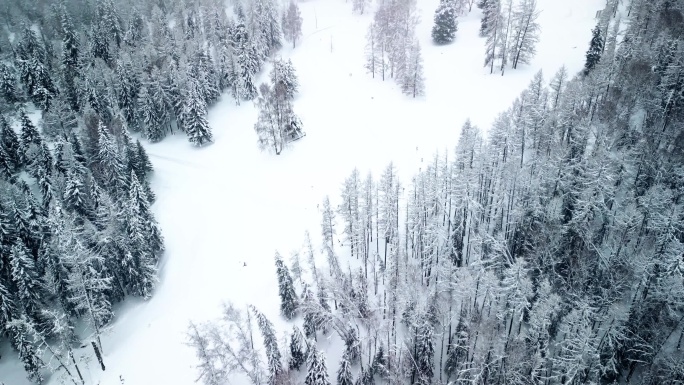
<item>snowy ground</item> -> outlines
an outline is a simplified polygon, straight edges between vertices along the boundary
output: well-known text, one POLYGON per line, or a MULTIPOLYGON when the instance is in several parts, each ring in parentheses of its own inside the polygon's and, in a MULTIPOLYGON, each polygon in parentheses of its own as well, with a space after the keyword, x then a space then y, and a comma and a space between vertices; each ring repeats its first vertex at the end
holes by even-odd
MULTIPOLYGON (((316 206, 327 193, 336 202, 343 179, 357 166, 364 176, 369 170, 376 176, 392 160, 403 176, 410 175, 437 151, 451 150, 457 141, 461 125, 468 118, 485 130, 526 86, 536 71, 542 68, 547 81, 563 63, 573 73, 580 70, 595 21, 593 16, 606 3, 602 0, 540 0, 542 36, 533 65, 493 75, 483 67, 484 40, 478 36, 480 10, 460 19, 456 42, 447 46, 434 46, 429 39, 433 13, 439 0, 419 0, 422 20, 417 32, 423 48, 427 96, 416 100, 403 96, 392 80, 373 79, 363 71, 365 36, 371 15, 352 15, 351 4, 338 0, 308 0, 299 3, 304 21, 303 36, 296 49, 286 48, 280 55, 292 59, 300 79, 301 89, 294 106, 308 135, 280 156, 259 152, 253 127, 257 113, 250 102, 238 106, 227 96, 209 111, 209 120, 214 132, 215 144, 202 149, 192 148, 183 135, 169 138, 158 144, 146 145, 156 170, 152 182, 158 199, 153 207, 163 231, 167 249, 161 268, 161 281, 153 298, 147 302, 130 301, 118 309, 113 329, 103 340, 106 371, 102 373, 93 358, 84 376, 91 384, 118 385, 122 377, 126 385, 192 384, 196 379, 194 350, 184 345, 188 320, 206 321, 218 315, 222 300, 253 304, 274 321, 279 320, 277 289, 273 255, 277 248, 287 259, 291 250, 300 248, 305 230, 310 230, 315 247, 320 244, 320 216, 316 206)), ((7 351, 2 351, 0 381, 8 385, 28 384, 17 360, 7 351)), ((328 366, 332 373, 337 367, 333 360, 328 366)))

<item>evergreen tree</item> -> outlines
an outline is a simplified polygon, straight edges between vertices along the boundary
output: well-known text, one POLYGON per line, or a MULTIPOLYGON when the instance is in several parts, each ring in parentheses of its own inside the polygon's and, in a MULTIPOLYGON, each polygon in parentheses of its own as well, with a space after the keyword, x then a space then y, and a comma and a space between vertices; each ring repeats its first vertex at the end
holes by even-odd
POLYGON ((160 101, 155 101, 150 94, 146 85, 142 85, 138 96, 137 107, 143 126, 143 132, 146 138, 152 142, 157 142, 165 137, 166 133, 162 126, 162 123, 159 114, 159 110, 157 105, 160 101))
POLYGON ((140 184, 136 175, 132 172, 130 186, 125 211, 124 221, 128 242, 127 254, 124 267, 127 271, 132 289, 134 293, 146 299, 151 297, 152 291, 156 282, 156 268, 157 252, 159 239, 158 230, 155 223, 151 221, 147 198, 140 184))
POLYGON ((287 100, 293 100, 298 91, 299 85, 295 70, 290 60, 286 61, 279 59, 273 60, 273 67, 269 75, 273 89, 277 97, 287 100))
POLYGON ((305 335, 307 339, 316 339, 316 333, 317 327, 315 314, 310 308, 310 304, 315 301, 313 294, 305 283, 302 294, 302 301, 305 307, 304 310, 304 322, 303 327, 305 335))
POLYGON ((259 137, 258 141, 260 149, 273 149, 278 156, 281 153, 286 143, 304 136, 301 130, 301 122, 298 117, 293 113, 291 101, 287 99, 285 93, 280 93, 264 82, 260 87, 260 94, 257 104, 259 110, 259 114, 257 122, 254 127, 259 137))
POLYGON ((305 363, 306 359, 303 349, 303 337, 301 331, 295 326, 293 326, 293 331, 290 338, 290 359, 289 366, 290 370, 299 370, 301 366, 305 363))
POLYGON ((423 96, 425 91, 423 68, 423 61, 419 42, 416 40, 410 45, 408 58, 407 59, 406 68, 402 75, 401 87, 404 94, 410 95, 414 98, 417 96, 423 96))
POLYGON ((0 115, 0 147, 2 147, 8 158, 9 163, 15 172, 23 165, 25 149, 20 142, 15 132, 7 123, 4 116, 0 115))
POLYGON ((23 109, 20 111, 21 133, 21 140, 24 148, 28 150, 31 145, 35 145, 40 146, 42 143, 42 139, 38 131, 31 120, 23 109))
POLYGON ((12 346, 18 351, 19 357, 22 362, 28 378, 32 382, 39 384, 43 382, 43 377, 41 371, 44 364, 40 358, 41 352, 36 350, 33 343, 30 339, 26 325, 31 322, 23 317, 9 322, 7 328, 10 338, 12 346))
POLYGON ((357 332, 354 328, 350 326, 344 338, 345 347, 345 351, 344 355, 346 356, 348 360, 351 365, 358 363, 361 358, 361 348, 360 343, 357 332))
POLYGON ((185 132, 187 133, 189 141, 196 146, 200 146, 213 141, 213 136, 206 117, 206 103, 202 96, 196 81, 190 80, 190 86, 183 100, 183 106, 180 118, 181 123, 185 132))
POLYGON ((311 354, 311 358, 309 364, 306 378, 305 379, 305 385, 330 385, 329 377, 324 355, 323 352, 315 350, 316 347, 312 347, 314 350, 311 354))
POLYGON ((275 261, 279 286, 279 293, 281 301, 281 313, 288 319, 292 319, 296 314, 298 306, 298 300, 292 279, 288 269, 285 265, 279 253, 276 252, 275 261))
POLYGON ((334 248, 334 239, 335 231, 334 227, 335 215, 330 203, 329 197, 325 196, 323 203, 323 207, 321 227, 322 231, 323 238, 326 245, 332 249, 334 248))
POLYGON ((9 289, 9 282, 6 283, 1 277, 0 280, 0 326, 5 330, 10 321, 14 319, 19 317, 19 312, 17 308, 17 302, 14 297, 13 293, 9 289))
POLYGON ((28 315, 34 322, 41 323, 40 310, 42 306, 41 302, 42 294, 41 286, 34 262, 23 242, 18 242, 12 247, 10 256, 11 276, 17 291, 17 300, 24 314, 28 315))
POLYGON ((385 354, 384 348, 381 343, 377 351, 375 357, 374 355, 373 361, 371 367, 373 373, 381 376, 385 379, 389 373, 387 363, 387 358, 385 354))
POLYGON ((6 63, 0 63, 0 93, 9 104, 12 104, 18 101, 19 97, 18 92, 16 85, 16 75, 13 67, 11 67, 6 63))
POLYGON ((457 29, 457 22, 455 9, 452 3, 455 0, 441 0, 434 17, 434 25, 432 31, 432 38, 435 43, 440 44, 446 44, 452 42, 455 36, 457 29))
POLYGON ((261 313, 253 306, 249 306, 257 319, 257 323, 262 335, 266 349, 266 353, 268 361, 269 373, 269 385, 275 385, 279 376, 283 373, 283 370, 281 360, 281 355, 277 343, 277 339, 274 332, 272 323, 261 313))
POLYGON ((353 376, 351 370, 351 364, 347 355, 344 353, 340 362, 340 366, 337 372, 337 385, 354 385, 353 376))
POLYGON ((603 52, 604 40, 602 31, 598 25, 592 30, 592 37, 589 48, 586 54, 586 60, 584 68, 584 74, 587 75, 597 65, 601 58, 602 52, 603 52))
POLYGON ((416 361, 418 378, 420 383, 425 384, 431 383, 434 373, 434 363, 433 328, 428 322, 424 322, 424 324, 418 328, 417 334, 415 359, 416 361))
POLYGON ((287 9, 284 13, 282 19, 282 30, 286 40, 291 41, 294 49, 296 45, 297 39, 301 37, 302 33, 301 34, 302 19, 300 11, 298 6, 295 1, 290 1, 289 5, 287 9))

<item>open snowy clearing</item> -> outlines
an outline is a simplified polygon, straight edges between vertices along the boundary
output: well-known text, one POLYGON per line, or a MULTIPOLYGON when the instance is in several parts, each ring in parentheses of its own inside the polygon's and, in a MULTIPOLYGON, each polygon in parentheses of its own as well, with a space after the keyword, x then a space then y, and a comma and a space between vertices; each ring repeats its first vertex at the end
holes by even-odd
MULTIPOLYGON (((438 0, 419 0, 422 21, 416 30, 423 49, 427 97, 415 99, 403 96, 393 80, 372 79, 363 69, 365 36, 372 14, 352 15, 351 4, 337 0, 313 0, 300 2, 303 20, 303 36, 296 49, 286 48, 279 54, 293 61, 302 88, 294 103, 295 112, 301 117, 307 136, 278 156, 258 150, 253 126, 258 114, 250 102, 237 106, 227 95, 208 112, 216 143, 200 150, 191 147, 183 134, 170 137, 160 143, 146 146, 155 168, 152 186, 158 198, 153 208, 165 237, 167 250, 162 261, 159 286, 149 302, 128 301, 122 308, 117 308, 113 331, 103 338, 105 372, 101 371, 93 357, 84 376, 92 384, 142 384, 192 384, 197 378, 194 351, 184 344, 188 320, 204 321, 219 315, 221 301, 229 300, 239 304, 253 304, 274 322, 280 333, 289 330, 280 319, 273 254, 277 248, 287 258, 291 250, 300 248, 305 230, 310 230, 314 246, 320 245, 320 213, 316 207, 328 193, 335 205, 342 180, 357 166, 363 175, 369 171, 376 175, 392 160, 406 179, 437 151, 450 151, 456 143, 461 126, 467 117, 485 131, 499 112, 507 108, 540 68, 548 80, 563 63, 573 75, 582 67, 596 11, 604 6, 604 0, 540 0, 542 34, 532 65, 492 75, 483 67, 484 39, 479 37, 479 9, 460 19, 455 43, 445 46, 434 46, 430 39, 432 16, 438 0)), ((0 381, 8 385, 29 384, 17 358, 3 359, 0 381)), ((81 349, 78 354, 92 355, 92 350, 81 349)), ((13 356, 1 351, 3 358, 13 356)), ((56 375, 50 383, 58 383, 56 375)))

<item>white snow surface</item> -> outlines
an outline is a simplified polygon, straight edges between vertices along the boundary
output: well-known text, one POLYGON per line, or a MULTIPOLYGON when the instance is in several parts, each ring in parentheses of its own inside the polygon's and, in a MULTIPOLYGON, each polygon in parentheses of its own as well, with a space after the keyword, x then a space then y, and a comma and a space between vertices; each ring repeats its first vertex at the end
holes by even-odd
MULTIPOLYGON (((152 208, 161 226, 167 247, 160 266, 160 283, 150 301, 129 300, 117 308, 112 330, 102 339, 106 371, 101 371, 89 347, 76 352, 89 358, 91 363, 80 365, 88 384, 117 385, 193 384, 197 379, 195 352, 185 344, 188 322, 212 320, 219 315, 222 301, 229 300, 239 305, 253 304, 275 323, 279 336, 292 330, 279 314, 279 301, 273 255, 278 249, 287 261, 290 251, 301 248, 305 229, 310 231, 315 248, 321 244, 319 204, 327 193, 336 205, 343 180, 357 166, 363 176, 370 171, 377 178, 391 160, 398 168, 405 187, 410 183, 408 177, 437 152, 452 151, 466 117, 486 131, 498 113, 507 108, 541 68, 547 81, 564 63, 571 74, 581 70, 597 12, 606 3, 602 0, 539 0, 541 36, 532 65, 492 75, 483 67, 484 39, 478 36, 481 12, 474 7, 472 13, 459 19, 459 28, 454 44, 436 47, 430 39, 433 13, 439 0, 419 0, 418 6, 422 21, 416 30, 423 52, 427 96, 415 99, 402 95, 398 86, 391 80, 372 79, 364 69, 365 35, 373 14, 353 15, 350 2, 339 0, 308 0, 299 2, 303 19, 303 36, 294 50, 290 44, 277 55, 292 59, 301 83, 300 92, 294 103, 295 112, 301 117, 307 135, 278 156, 258 150, 253 126, 258 115, 251 101, 238 105, 226 95, 208 112, 216 143, 200 149, 191 147, 184 135, 174 135, 157 144, 145 144, 155 169, 151 184, 158 198, 152 208)), ((8 385, 29 385, 20 363, 5 345, 0 362, 0 381, 8 385)), ((327 363, 332 379, 337 367, 337 355, 333 351, 327 363)), ((328 341, 319 341, 320 348, 338 350, 328 341)), ((47 384, 61 383, 55 374, 47 384)))

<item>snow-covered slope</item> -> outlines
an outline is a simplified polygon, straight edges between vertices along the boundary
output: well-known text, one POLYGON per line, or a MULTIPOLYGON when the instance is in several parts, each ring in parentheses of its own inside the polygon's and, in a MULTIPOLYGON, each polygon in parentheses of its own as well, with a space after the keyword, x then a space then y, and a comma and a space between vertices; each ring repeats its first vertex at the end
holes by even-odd
MULTIPOLYGON (((485 131, 500 111, 505 110, 540 68, 548 79, 564 63, 573 74, 581 68, 597 10, 602 8, 604 0, 540 0, 542 36, 533 64, 492 76, 483 66, 484 39, 478 37, 480 10, 461 18, 455 43, 436 47, 429 41, 433 12, 439 0, 419 0, 422 20, 417 31, 423 50, 426 81, 426 97, 415 100, 402 95, 392 80, 371 79, 363 70, 365 37, 371 15, 352 15, 351 4, 338 0, 308 0, 299 3, 304 20, 303 36, 296 49, 285 48, 280 55, 293 60, 302 87, 294 108, 302 119, 307 136, 278 156, 258 151, 253 125, 257 114, 251 102, 238 106, 227 96, 209 111, 209 121, 214 131, 215 144, 199 150, 191 147, 184 136, 169 137, 161 143, 146 145, 155 168, 153 186, 158 198, 153 208, 165 235, 167 250, 162 263, 159 286, 150 302, 128 302, 118 310, 113 329, 103 340, 106 371, 102 372, 93 357, 84 376, 91 383, 132 385, 169 384, 192 384, 196 379, 194 351, 184 344, 188 320, 204 321, 218 315, 222 300, 253 304, 275 322, 280 318, 273 255, 276 249, 288 257, 290 250, 300 248, 305 229, 311 232, 314 245, 320 245, 320 215, 317 207, 326 193, 336 197, 342 181, 354 167, 377 174, 392 160, 403 175, 410 175, 436 151, 452 150, 462 124, 468 117, 485 131)), ((18 361, 1 351, 0 380, 9 385, 28 384, 18 361)), ((84 349, 78 351, 91 357, 92 350, 84 349)))

